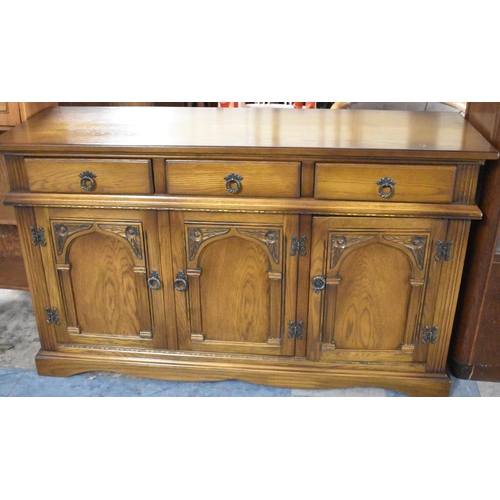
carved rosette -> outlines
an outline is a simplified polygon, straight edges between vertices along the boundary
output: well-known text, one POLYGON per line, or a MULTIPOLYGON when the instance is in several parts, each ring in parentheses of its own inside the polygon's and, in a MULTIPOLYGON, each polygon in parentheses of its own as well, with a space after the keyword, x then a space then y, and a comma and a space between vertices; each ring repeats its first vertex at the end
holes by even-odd
POLYGON ((414 258, 417 265, 418 269, 422 270, 424 265, 425 253, 427 245, 427 236, 403 235, 383 235, 383 238, 386 240, 403 246, 410 251, 414 258))
POLYGON ((192 261, 196 255, 202 243, 212 238, 223 235, 227 234, 232 229, 228 228, 194 228, 190 227, 188 230, 188 240, 189 256, 189 260, 192 261))
POLYGON ((56 247, 58 255, 61 255, 64 249, 65 244, 68 238, 74 234, 87 230, 92 228, 93 224, 68 224, 54 223, 54 232, 56 243, 56 247))
POLYGON ((264 243, 269 250, 272 257, 275 263, 279 265, 280 257, 280 232, 275 230, 259 229, 244 229, 238 228, 237 231, 242 234, 249 237, 256 239, 261 242, 264 243))
POLYGON ((359 235, 349 236, 336 234, 332 234, 330 239, 331 245, 330 270, 336 266, 342 255, 346 250, 356 245, 374 240, 377 238, 377 235, 359 235))
POLYGON ((142 260, 142 248, 141 243, 140 228, 139 226, 131 225, 126 226, 124 225, 119 225, 99 224, 98 227, 104 231, 110 232, 119 236, 124 239, 129 243, 137 257, 142 260))

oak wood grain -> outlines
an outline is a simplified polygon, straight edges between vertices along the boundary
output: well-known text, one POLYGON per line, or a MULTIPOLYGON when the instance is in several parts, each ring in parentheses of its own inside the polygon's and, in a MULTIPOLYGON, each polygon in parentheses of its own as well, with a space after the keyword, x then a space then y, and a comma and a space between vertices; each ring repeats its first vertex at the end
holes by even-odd
POLYGON ((220 359, 212 360, 202 356, 188 359, 169 354, 162 356, 149 354, 147 359, 142 359, 134 353, 136 357, 134 363, 128 362, 116 352, 110 351, 104 357, 95 351, 78 351, 73 349, 58 353, 43 351, 36 356, 37 369, 40 374, 48 376, 68 376, 82 372, 103 370, 127 373, 134 376, 183 381, 213 381, 235 379, 256 383, 281 387, 314 389, 325 388, 340 388, 357 386, 370 387, 382 387, 402 392, 412 396, 429 397, 441 397, 449 395, 450 381, 446 374, 401 373, 397 371, 381 373, 376 370, 359 371, 350 369, 334 369, 312 363, 296 362, 276 366, 276 361, 259 362, 255 360, 232 360, 223 364, 220 359))
POLYGON ((278 155, 291 154, 296 156, 299 149, 303 155, 331 155, 332 149, 339 155, 425 157, 461 159, 497 159, 499 154, 478 132, 457 113, 416 113, 401 111, 373 111, 355 110, 339 112, 324 110, 298 110, 259 108, 226 109, 218 108, 177 108, 143 107, 111 108, 89 107, 56 107, 41 112, 19 126, 0 137, 0 152, 48 152, 52 151, 76 153, 89 152, 138 152, 147 149, 149 154, 197 151, 202 154, 209 152, 225 155, 229 153, 278 155))
POLYGON ((258 200, 250 198, 231 198, 184 196, 167 196, 157 195, 153 197, 109 195, 105 196, 67 194, 10 192, 5 197, 5 204, 17 206, 33 206, 124 209, 129 208, 194 211, 204 210, 225 213, 271 213, 316 214, 332 215, 421 217, 469 219, 481 219, 483 212, 475 205, 402 203, 317 200, 309 198, 294 200, 275 198, 262 198, 258 200))
POLYGON ((310 281, 316 276, 326 277, 326 288, 319 293, 310 293, 310 299, 307 358, 313 360, 377 360, 377 350, 381 353, 377 361, 384 363, 391 360, 390 350, 393 362, 402 361, 425 362, 428 351, 428 345, 421 346, 421 327, 432 322, 441 267, 434 259, 436 240, 445 238, 446 222, 422 219, 403 220, 399 219, 388 220, 382 218, 314 217, 310 281), (411 250, 415 238, 424 246, 420 253, 411 250))
POLYGON ((7 206, 3 204, 3 199, 9 190, 9 185, 7 171, 5 163, 3 156, 0 155, 0 224, 16 225, 15 216, 13 207, 7 206))
POLYGON ((82 160, 46 158, 26 158, 24 162, 30 190, 34 192, 73 193, 116 194, 148 194, 153 192, 153 185, 150 162, 146 160, 96 160, 88 159, 82 160), (82 188, 80 175, 89 171, 95 175, 94 186, 89 192, 82 188))
POLYGON ((305 236, 306 240, 305 255, 297 255, 298 260, 297 281, 297 310, 296 317, 298 322, 303 321, 303 339, 296 339, 295 350, 297 357, 305 357, 306 354, 308 323, 309 289, 309 273, 311 257, 312 223, 312 217, 307 215, 301 215, 299 219, 300 226, 298 236, 300 237, 305 236))
POLYGON ((25 121, 36 114, 50 107, 54 107, 59 104, 56 102, 19 102, 19 110, 21 122, 25 121))
MULTIPOLYGON (((295 320, 297 265, 296 259, 288 262, 284 269, 284 259, 288 259, 284 246, 292 233, 296 234, 298 230, 298 220, 296 216, 245 214, 171 213, 174 261, 187 265, 184 269, 189 284, 186 292, 176 291, 176 302, 178 307, 179 345, 187 349, 214 352, 223 348, 224 352, 293 355, 295 340, 287 337, 288 321, 295 320), (184 244, 174 240, 180 237, 184 238, 184 244)), ((174 265, 174 274, 178 271, 180 265, 174 265)))
POLYGON ((31 226, 38 227, 33 208, 15 208, 16 218, 18 224, 21 247, 23 254, 23 258, 26 268, 26 275, 28 279, 29 288, 33 303, 33 307, 40 341, 42 349, 53 351, 58 351, 58 346, 57 337, 54 328, 55 324, 47 324, 46 308, 52 306, 45 276, 42 255, 41 257, 40 245, 34 247, 29 228, 31 226))
POLYGON ((321 199, 344 200, 379 201, 383 199, 379 193, 380 186, 376 182, 387 177, 394 181, 393 194, 385 201, 390 202, 451 203, 453 199, 453 192, 457 167, 440 165, 416 166, 390 165, 330 164, 320 163, 316 165, 314 197, 321 199))
POLYGON ((115 238, 96 233, 92 233, 75 239, 70 250, 71 275, 77 314, 79 323, 83 332, 138 336, 140 330, 139 313, 139 304, 134 273, 134 263, 125 242, 121 242, 115 238))
POLYGON ((439 334, 437 343, 429 345, 428 371, 440 372, 445 369, 457 303, 466 251, 471 222, 467 220, 450 220, 446 236, 446 241, 453 241, 453 246, 451 256, 449 261, 441 261, 442 267, 439 283, 439 290, 446 290, 446 293, 439 293, 436 299, 436 306, 433 324, 439 326, 439 334))
MULTIPOLYGON (((92 369, 108 369, 174 380, 220 380, 231 378, 294 387, 335 387, 373 385, 424 395, 446 395, 449 388, 445 362, 470 221, 482 215, 474 200, 480 164, 499 155, 462 117, 437 113, 344 112, 281 110, 212 110, 78 109, 45 111, 0 138, 0 151, 7 151, 7 170, 12 188, 5 201, 18 211, 23 244, 38 296, 36 309, 44 351, 36 359, 41 374, 69 374, 92 369), (57 182, 51 164, 69 171, 74 166, 99 167, 97 181, 113 172, 113 180, 103 184, 117 191, 89 193, 68 192, 68 181, 57 182), (394 176, 400 199, 386 201, 366 195, 371 174, 394 176), (134 187, 148 181, 148 190, 140 195, 121 180, 124 173, 139 172, 133 164, 148 165, 148 175, 137 178, 134 187), (56 307, 60 303, 72 303, 58 327, 44 325, 44 307, 56 307), (231 172, 244 176, 241 195, 228 195, 223 177, 231 172), (42 223, 49 238, 45 247, 31 240, 30 227, 42 223), (437 242, 453 240, 451 260, 436 259, 437 242), (145 280, 153 268, 160 272, 161 290, 148 290, 145 280), (305 255, 292 255, 291 238, 306 235, 305 255), (422 343, 424 327, 437 327, 439 332, 436 344, 422 343), (44 192, 29 192, 32 172, 40 173, 44 192), (317 275, 326 277, 326 289, 315 294, 310 281, 317 275), (187 275, 187 290, 174 290, 174 282, 179 271, 187 275), (302 340, 287 325, 304 321, 302 340), (64 336, 53 333, 69 321, 64 336), (312 198, 323 191, 330 199, 312 198), (323 171, 337 176, 321 178, 323 171)), ((370 189, 379 190, 372 178, 370 189)))
POLYGON ((207 339, 266 343, 269 335, 280 337, 279 332, 270 332, 270 312, 270 281, 267 275, 269 264, 269 258, 259 244, 237 238, 225 240, 207 247, 202 257, 201 266, 202 271, 200 287, 202 291, 203 331, 207 339))
MULTIPOLYGON (((245 197, 265 197, 296 198, 300 196, 300 164, 296 163, 266 162, 188 161, 166 161, 167 193, 175 195, 188 195, 245 197), (232 193, 227 190, 225 177, 233 173, 243 178, 240 182, 240 189, 238 193, 232 193)), ((231 189, 236 187, 232 184, 231 189)))
POLYGON ((0 288, 20 290, 27 290, 29 289, 24 262, 22 256, 17 257, 0 257, 0 288))
POLYGON ((16 226, 8 225, 0 225, 0 258, 4 259, 9 258, 22 258, 22 252, 20 247, 19 234, 18 230, 16 226))
POLYGON ((16 102, 2 102, 0 105, 0 126, 11 127, 17 125, 21 122, 21 118, 19 108, 20 103, 16 102))
MULTIPOLYGON (((403 342, 410 292, 411 288, 410 283, 411 269, 409 261, 404 253, 391 247, 376 244, 354 248, 344 261, 340 270, 340 284, 338 285, 334 341, 339 349, 386 350, 397 350, 403 342)), ((330 303, 324 307, 329 308, 330 303)))

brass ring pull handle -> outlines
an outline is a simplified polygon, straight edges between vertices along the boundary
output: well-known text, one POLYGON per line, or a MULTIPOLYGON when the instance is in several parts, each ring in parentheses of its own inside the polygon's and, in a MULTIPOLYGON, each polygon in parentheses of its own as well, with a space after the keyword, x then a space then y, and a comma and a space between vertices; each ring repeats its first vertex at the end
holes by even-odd
POLYGON ((394 187, 397 183, 395 181, 387 177, 385 177, 375 182, 380 186, 378 192, 379 196, 385 199, 390 198, 394 193, 394 187))
POLYGON ((241 191, 241 182, 244 178, 240 176, 237 174, 233 173, 228 175, 223 179, 227 181, 226 184, 226 189, 232 194, 236 194, 241 191))
POLYGON ((79 174, 80 179, 81 177, 80 184, 81 188, 87 191, 91 191, 94 187, 95 186, 95 182, 94 180, 97 176, 91 172, 90 171, 86 171, 79 174))
POLYGON ((150 276, 147 281, 148 287, 152 290, 159 290, 161 287, 161 283, 159 274, 157 270, 153 269, 151 272, 150 276))
POLYGON ((174 282, 174 288, 178 291, 184 291, 187 289, 188 285, 187 281, 186 276, 183 272, 183 271, 179 270, 176 276, 176 278, 174 282))
POLYGON ((316 294, 320 293, 326 286, 326 279, 321 276, 317 276, 313 278, 312 283, 313 288, 316 294))

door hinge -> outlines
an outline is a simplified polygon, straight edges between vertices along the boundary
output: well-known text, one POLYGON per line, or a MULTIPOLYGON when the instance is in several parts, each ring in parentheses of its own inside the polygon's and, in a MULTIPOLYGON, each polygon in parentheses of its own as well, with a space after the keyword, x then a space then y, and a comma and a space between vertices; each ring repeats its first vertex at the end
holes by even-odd
POLYGON ((41 243, 41 246, 46 246, 46 243, 44 235, 44 228, 42 227, 37 231, 35 227, 31 226, 30 225, 30 229, 32 237, 33 245, 36 246, 41 243))
POLYGON ((46 307, 47 321, 48 325, 49 324, 55 323, 56 325, 60 325, 60 320, 58 314, 58 308, 50 309, 50 307, 46 307))
POLYGON ((435 326, 431 329, 429 326, 425 326, 422 339, 422 343, 425 344, 429 343, 434 344, 435 344, 437 340, 437 336, 438 328, 439 327, 435 326))
POLYGON ((294 321, 289 321, 289 330, 288 337, 291 339, 295 337, 298 341, 303 339, 303 321, 299 321, 296 325, 294 321))
POLYGON ((298 236, 292 235, 291 240, 291 250, 290 254, 291 256, 295 256, 298 251, 301 256, 306 256, 307 254, 306 243, 307 245, 307 239, 306 235, 302 235, 299 240, 298 236))
POLYGON ((437 243, 437 250, 435 258, 436 261, 440 261, 442 259, 446 260, 444 261, 449 261, 451 257, 451 248, 453 244, 452 240, 451 242, 446 243, 440 240, 437 243))

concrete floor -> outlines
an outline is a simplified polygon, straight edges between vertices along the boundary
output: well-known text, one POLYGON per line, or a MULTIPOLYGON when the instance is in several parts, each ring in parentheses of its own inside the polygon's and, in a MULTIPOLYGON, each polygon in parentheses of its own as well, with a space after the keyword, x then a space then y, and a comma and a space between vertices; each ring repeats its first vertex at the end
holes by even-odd
MULTIPOLYGON (((173 382, 144 379, 123 375, 103 372, 82 374, 66 378, 40 377, 36 372, 34 358, 40 347, 30 296, 28 292, 9 290, 0 290, 0 345, 13 345, 11 349, 6 350, 0 349, 0 396, 23 397, 61 397, 65 396, 80 397, 96 396, 109 397, 258 397, 404 397, 404 394, 380 388, 359 388, 320 390, 294 390, 257 385, 238 381, 208 382, 173 382)), ((500 396, 500 383, 468 381, 452 378, 451 397, 493 397, 500 396)))

